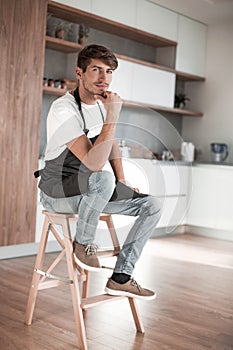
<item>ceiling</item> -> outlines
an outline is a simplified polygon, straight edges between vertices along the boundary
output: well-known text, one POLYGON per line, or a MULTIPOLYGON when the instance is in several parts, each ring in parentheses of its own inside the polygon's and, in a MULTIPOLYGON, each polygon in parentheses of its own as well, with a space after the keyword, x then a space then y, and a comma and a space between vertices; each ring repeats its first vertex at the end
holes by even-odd
POLYGON ((206 24, 211 24, 227 20, 231 18, 233 22, 233 0, 148 0, 150 1, 182 14, 202 22, 206 24))

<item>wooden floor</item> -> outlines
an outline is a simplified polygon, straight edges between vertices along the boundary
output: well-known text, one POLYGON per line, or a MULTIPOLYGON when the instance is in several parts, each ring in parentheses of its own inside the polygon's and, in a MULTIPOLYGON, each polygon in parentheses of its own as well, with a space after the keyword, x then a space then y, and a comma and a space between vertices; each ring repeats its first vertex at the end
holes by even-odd
MULTIPOLYGON (((94 350, 150 350, 233 350, 233 242, 225 242, 197 236, 187 235, 179 235, 171 237, 151 240, 146 246, 135 270, 135 276, 140 283, 157 291, 158 299, 149 302, 137 301, 145 330, 145 335, 135 333, 134 325, 127 300, 102 305, 87 311, 85 317, 89 349, 94 350)), ((7 350, 68 350, 77 349, 74 328, 74 320, 69 287, 66 286, 39 292, 32 326, 24 326, 24 317, 32 271, 35 257, 26 257, 0 261, 0 274, 1 278, 0 293, 0 349, 7 350)), ((92 279, 91 294, 102 292, 108 277, 112 272, 105 270, 99 273, 92 273, 92 279)), ((66 275, 65 264, 59 265, 59 273, 66 275)), ((49 262, 55 254, 47 254, 45 261, 49 262)))

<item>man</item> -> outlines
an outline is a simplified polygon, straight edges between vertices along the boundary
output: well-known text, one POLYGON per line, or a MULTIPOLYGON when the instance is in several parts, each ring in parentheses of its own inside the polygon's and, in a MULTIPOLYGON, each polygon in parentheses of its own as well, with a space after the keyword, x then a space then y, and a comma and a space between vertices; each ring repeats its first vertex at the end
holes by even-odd
POLYGON ((115 93, 109 91, 109 86, 112 80, 112 74, 118 65, 115 55, 108 49, 99 45, 89 45, 79 53, 76 71, 76 75, 79 83, 78 88, 57 99, 52 105, 48 115, 47 124, 47 144, 45 158, 45 168, 40 172, 41 178, 39 185, 41 192, 41 201, 45 208, 50 211, 70 213, 78 213, 79 216, 74 244, 74 257, 77 264, 85 269, 98 272, 101 268, 96 252, 97 247, 94 242, 99 217, 102 212, 113 214, 120 214, 138 217, 129 233, 117 259, 113 274, 107 283, 105 291, 112 295, 125 295, 149 300, 154 299, 156 295, 153 291, 141 287, 132 277, 134 267, 160 216, 160 208, 156 199, 151 196, 141 194, 124 185, 125 181, 119 149, 115 136, 116 125, 122 105, 121 98, 115 93), (113 173, 102 170, 107 160, 111 165, 113 173))

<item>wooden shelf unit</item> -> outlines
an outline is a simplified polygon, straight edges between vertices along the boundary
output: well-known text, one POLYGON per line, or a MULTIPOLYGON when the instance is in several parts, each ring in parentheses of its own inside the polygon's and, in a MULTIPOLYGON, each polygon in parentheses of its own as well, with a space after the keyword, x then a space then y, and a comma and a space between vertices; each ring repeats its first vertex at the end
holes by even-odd
MULTIPOLYGON (((133 28, 93 14, 61 4, 48 0, 48 13, 65 20, 75 23, 82 23, 95 29, 119 36, 156 47, 177 46, 176 42, 133 28)), ((178 71, 172 68, 163 66, 150 62, 116 53, 117 58, 147 66, 173 73, 176 75, 176 79, 182 81, 196 82, 198 81, 203 82, 206 78, 178 71)), ((79 44, 48 36, 45 37, 46 48, 66 53, 78 53, 83 47, 79 44)), ((150 104, 137 103, 129 101, 124 101, 124 105, 131 106, 138 106, 152 109, 158 111, 170 113, 178 115, 197 117, 202 117, 203 113, 194 111, 176 108, 169 108, 157 106, 150 104)), ((43 87, 43 93, 59 96, 63 95, 68 90, 47 87, 43 87)))

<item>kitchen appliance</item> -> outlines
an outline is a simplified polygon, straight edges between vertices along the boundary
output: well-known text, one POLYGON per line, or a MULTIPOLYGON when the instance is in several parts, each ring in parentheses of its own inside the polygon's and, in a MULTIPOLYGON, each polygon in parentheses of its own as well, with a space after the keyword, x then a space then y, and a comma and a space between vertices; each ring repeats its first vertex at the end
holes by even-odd
POLYGON ((225 160, 227 158, 228 154, 228 145, 224 143, 211 143, 212 160, 215 162, 221 162, 225 160))
POLYGON ((183 161, 192 162, 194 159, 194 155, 195 147, 193 143, 189 142, 182 142, 181 147, 181 157, 183 161))

